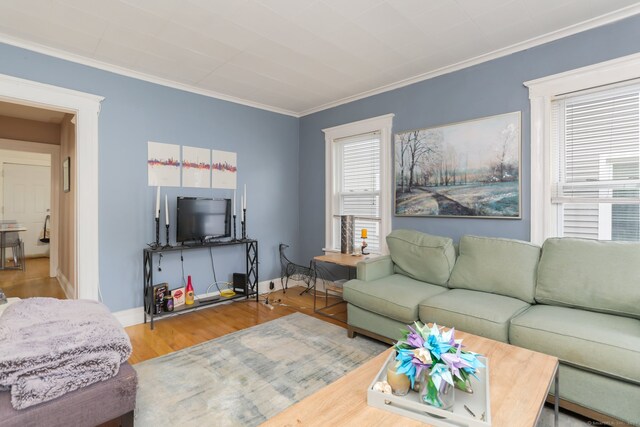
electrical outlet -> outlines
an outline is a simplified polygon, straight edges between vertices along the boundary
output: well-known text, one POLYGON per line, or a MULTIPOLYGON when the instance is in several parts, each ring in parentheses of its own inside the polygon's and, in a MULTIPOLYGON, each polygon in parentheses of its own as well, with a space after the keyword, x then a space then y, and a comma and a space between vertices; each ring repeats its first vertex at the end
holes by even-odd
POLYGON ((274 282, 272 281, 270 281, 269 285, 269 289, 272 290, 274 290, 275 286, 274 282))

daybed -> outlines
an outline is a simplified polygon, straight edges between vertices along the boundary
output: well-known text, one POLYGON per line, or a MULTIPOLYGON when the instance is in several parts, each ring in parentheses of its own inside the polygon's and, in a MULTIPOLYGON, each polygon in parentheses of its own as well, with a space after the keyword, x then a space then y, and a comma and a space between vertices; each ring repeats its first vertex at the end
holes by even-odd
POLYGON ((110 422, 110 426, 133 426, 137 384, 136 371, 126 362, 132 350, 130 340, 121 325, 103 304, 87 300, 59 300, 51 298, 30 298, 20 301, 12 300, 0 314, 0 391, 0 410, 0 425, 20 427, 34 426, 63 427, 70 426, 91 427, 110 422))

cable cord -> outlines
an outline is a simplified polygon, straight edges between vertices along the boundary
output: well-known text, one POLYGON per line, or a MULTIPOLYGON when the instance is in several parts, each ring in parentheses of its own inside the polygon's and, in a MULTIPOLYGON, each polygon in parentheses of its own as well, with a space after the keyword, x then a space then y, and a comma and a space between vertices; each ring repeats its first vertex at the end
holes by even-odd
POLYGON ((186 288, 186 283, 184 269, 184 264, 183 251, 181 248, 180 253, 181 266, 182 276, 182 283, 186 288))
MULTIPOLYGON (((213 256, 211 247, 209 247, 209 251, 211 264, 213 274, 214 282, 212 285, 215 285, 219 293, 221 292, 220 288, 218 285, 215 268, 213 256)), ((211 286, 210 284, 209 288, 211 286)))

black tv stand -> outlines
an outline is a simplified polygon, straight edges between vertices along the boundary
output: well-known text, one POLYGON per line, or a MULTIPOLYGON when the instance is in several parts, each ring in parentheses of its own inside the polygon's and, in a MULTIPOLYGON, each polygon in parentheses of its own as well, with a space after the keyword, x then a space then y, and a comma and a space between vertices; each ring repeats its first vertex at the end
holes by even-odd
POLYGON ((190 244, 185 244, 143 249, 143 281, 144 303, 144 324, 149 317, 151 329, 154 330, 154 318, 175 315, 195 310, 202 307, 232 300, 245 299, 255 296, 256 302, 259 301, 258 290, 258 241, 251 239, 243 239, 245 240, 212 241, 190 244), (207 248, 232 246, 245 245, 246 272, 247 283, 242 291, 235 289, 236 293, 233 297, 208 297, 198 300, 192 305, 185 305, 175 308, 173 312, 154 314, 153 287, 153 255, 207 248))

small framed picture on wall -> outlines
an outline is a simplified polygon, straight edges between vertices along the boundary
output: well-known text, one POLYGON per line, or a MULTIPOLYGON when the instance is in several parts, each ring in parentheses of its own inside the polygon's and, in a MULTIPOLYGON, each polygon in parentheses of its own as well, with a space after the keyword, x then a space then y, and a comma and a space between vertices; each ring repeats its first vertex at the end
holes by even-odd
POLYGON ((70 190, 70 157, 66 157, 63 162, 62 168, 63 172, 63 191, 65 192, 69 192, 70 190))

